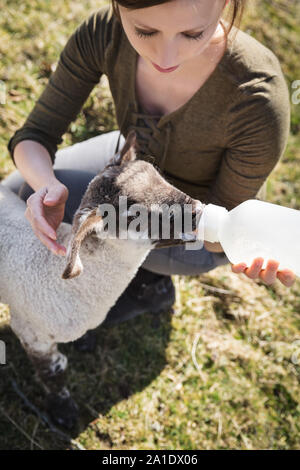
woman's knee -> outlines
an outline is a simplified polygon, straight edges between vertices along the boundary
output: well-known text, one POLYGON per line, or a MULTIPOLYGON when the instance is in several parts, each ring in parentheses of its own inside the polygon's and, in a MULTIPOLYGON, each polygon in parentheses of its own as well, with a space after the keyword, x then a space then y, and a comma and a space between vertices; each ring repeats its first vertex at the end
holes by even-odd
POLYGON ((114 130, 96 136, 86 140, 64 148, 57 151, 55 156, 54 169, 72 169, 97 173, 103 169, 114 155, 121 147, 126 140, 119 130, 114 130))
POLYGON ((196 275, 204 273, 214 269, 218 266, 228 264, 229 261, 225 253, 216 253, 210 252, 203 247, 201 249, 193 250, 186 250, 184 245, 176 247, 172 247, 152 250, 144 261, 142 265, 143 268, 156 273, 167 275, 196 275))

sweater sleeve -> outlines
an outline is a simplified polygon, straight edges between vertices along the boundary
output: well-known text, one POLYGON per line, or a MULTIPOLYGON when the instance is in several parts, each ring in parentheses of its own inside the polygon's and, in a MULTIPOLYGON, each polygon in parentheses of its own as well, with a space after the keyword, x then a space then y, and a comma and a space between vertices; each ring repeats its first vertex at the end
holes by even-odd
POLYGON ((251 89, 245 89, 239 92, 239 98, 230 106, 228 117, 225 140, 226 146, 216 178, 210 190, 207 202, 223 206, 230 210, 248 199, 255 199, 264 187, 267 178, 285 151, 290 129, 290 105, 288 88, 283 75, 278 74, 259 81, 251 85, 251 89))
POLYGON ((14 148, 21 140, 34 140, 44 145, 50 154, 53 165, 54 164, 57 147, 62 141, 62 136, 66 132, 71 121, 75 120, 88 96, 105 71, 105 62, 104 57, 106 45, 109 39, 109 30, 107 22, 108 8, 101 8, 80 24, 70 37, 60 55, 56 70, 50 77, 46 86, 22 127, 9 139, 8 148, 11 157, 14 163, 14 148))

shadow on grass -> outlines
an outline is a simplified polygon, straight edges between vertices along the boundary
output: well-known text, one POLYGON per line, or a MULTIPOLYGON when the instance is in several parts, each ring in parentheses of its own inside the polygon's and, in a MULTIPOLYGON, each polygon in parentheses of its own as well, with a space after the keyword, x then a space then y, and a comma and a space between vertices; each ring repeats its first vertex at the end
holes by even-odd
MULTIPOLYGON (((106 416, 117 403, 143 390, 159 375, 166 364, 165 352, 168 345, 170 336, 172 311, 160 314, 159 321, 150 312, 118 325, 96 328, 97 344, 95 353, 78 352, 72 343, 58 345, 60 350, 66 355, 69 361, 67 384, 72 395, 80 409, 80 422, 78 428, 71 433, 61 428, 61 430, 74 439, 101 416, 106 416)), ((1 378, 0 383, 0 449, 65 449, 72 448, 71 442, 52 429, 42 418, 45 413, 43 406, 44 391, 34 378, 34 370, 19 341, 8 325, 0 328, 0 335, 6 346, 6 365, 0 365, 1 378), (23 398, 16 391, 13 382, 24 396, 23 398), (38 412, 34 412, 30 404, 37 408, 38 412)), ((113 440, 108 432, 102 433, 98 426, 95 434, 109 447, 113 447, 113 440)), ((124 424, 127 418, 125 412, 124 424)))

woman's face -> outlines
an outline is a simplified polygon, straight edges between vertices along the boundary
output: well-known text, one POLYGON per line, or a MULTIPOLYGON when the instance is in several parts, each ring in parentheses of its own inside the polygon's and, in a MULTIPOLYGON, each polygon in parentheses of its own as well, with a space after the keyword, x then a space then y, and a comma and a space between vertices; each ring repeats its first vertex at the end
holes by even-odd
POLYGON ((130 10, 119 5, 119 10, 123 28, 132 46, 143 59, 155 70, 153 63, 164 69, 180 65, 177 70, 180 70, 183 63, 193 60, 204 51, 213 40, 220 36, 222 28, 219 22, 224 8, 229 0, 172 0, 171 2, 140 9, 130 10))

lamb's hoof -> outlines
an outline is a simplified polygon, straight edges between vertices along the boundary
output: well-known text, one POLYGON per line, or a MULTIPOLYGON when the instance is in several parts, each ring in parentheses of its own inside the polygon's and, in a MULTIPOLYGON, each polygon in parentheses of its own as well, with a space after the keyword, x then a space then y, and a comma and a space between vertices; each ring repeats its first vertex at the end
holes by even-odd
POLYGON ((79 410, 78 406, 71 397, 70 395, 64 396, 57 394, 49 393, 46 398, 46 408, 53 422, 58 425, 70 430, 75 427, 78 423, 79 417, 79 410))
POLYGON ((81 337, 73 342, 74 346, 77 351, 84 352, 94 352, 96 347, 97 341, 96 334, 93 330, 89 330, 81 337))

